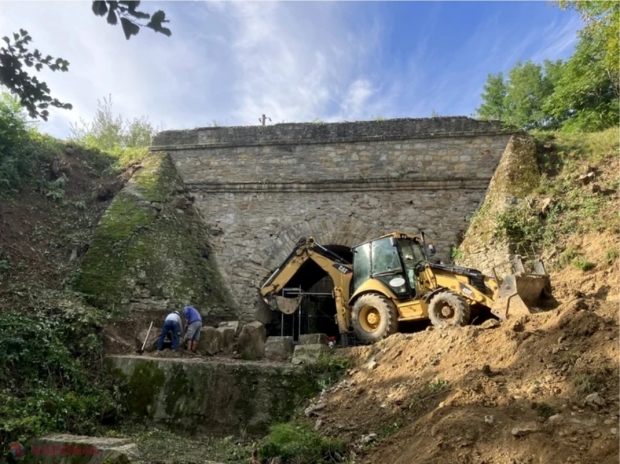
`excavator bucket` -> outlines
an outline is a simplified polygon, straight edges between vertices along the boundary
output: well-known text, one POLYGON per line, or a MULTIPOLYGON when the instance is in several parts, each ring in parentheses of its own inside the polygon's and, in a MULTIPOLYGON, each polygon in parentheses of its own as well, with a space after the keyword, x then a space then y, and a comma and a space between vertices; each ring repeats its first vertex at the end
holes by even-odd
POLYGON ((518 255, 515 260, 514 267, 516 272, 505 277, 501 283, 496 300, 491 308, 491 312, 497 317, 502 320, 532 313, 530 307, 537 304, 543 292, 549 286, 549 275, 547 274, 541 261, 537 261, 534 266, 534 274, 526 274, 521 258, 518 255))
POLYGON ((294 313, 297 309, 301 303, 303 295, 296 296, 298 297, 287 298, 279 296, 274 297, 276 308, 283 313, 289 315, 294 313))

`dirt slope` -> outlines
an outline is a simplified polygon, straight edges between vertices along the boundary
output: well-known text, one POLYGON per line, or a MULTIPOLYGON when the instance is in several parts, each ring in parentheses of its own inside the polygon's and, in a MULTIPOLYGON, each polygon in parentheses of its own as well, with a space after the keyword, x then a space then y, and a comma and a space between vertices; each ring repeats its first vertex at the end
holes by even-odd
POLYGON ((394 335, 374 346, 342 350, 356 362, 347 375, 305 411, 322 433, 346 439, 355 451, 357 463, 415 464, 432 463, 518 464, 535 463, 618 463, 618 435, 618 273, 616 260, 589 272, 567 270, 553 276, 557 296, 563 302, 557 309, 496 325, 493 320, 477 326, 394 335))

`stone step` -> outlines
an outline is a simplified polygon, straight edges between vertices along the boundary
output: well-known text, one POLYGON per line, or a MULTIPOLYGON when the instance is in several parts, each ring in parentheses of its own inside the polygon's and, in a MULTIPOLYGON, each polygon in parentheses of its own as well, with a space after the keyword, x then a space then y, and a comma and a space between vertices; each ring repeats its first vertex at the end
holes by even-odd
POLYGON ((292 414, 299 403, 320 392, 316 380, 305 368, 288 363, 232 360, 221 358, 163 358, 133 355, 106 357, 106 363, 113 374, 129 382, 129 404, 131 416, 137 422, 162 426, 170 430, 189 429, 202 434, 224 434, 237 435, 245 433, 251 436, 263 436, 268 433, 269 425, 275 420, 281 420, 292 414))

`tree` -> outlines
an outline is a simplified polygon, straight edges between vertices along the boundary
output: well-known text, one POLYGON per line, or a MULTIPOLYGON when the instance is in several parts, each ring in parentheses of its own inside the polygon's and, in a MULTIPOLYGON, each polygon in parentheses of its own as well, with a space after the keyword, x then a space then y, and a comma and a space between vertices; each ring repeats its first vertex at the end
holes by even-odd
MULTIPOLYGON (((0 83, 20 99, 21 104, 32 118, 40 118, 47 121, 49 106, 66 109, 72 109, 72 104, 64 103, 50 96, 50 90, 46 83, 39 81, 36 76, 30 76, 24 67, 33 68, 38 72, 46 67, 53 71, 68 72, 69 62, 60 58, 55 59, 48 55, 44 58, 42 53, 37 49, 30 51, 27 45, 33 40, 26 30, 20 29, 19 33, 13 33, 13 42, 7 37, 2 38, 7 45, 0 48, 0 83)), ((137 10, 141 1, 93 1, 92 6, 93 13, 98 16, 105 16, 109 25, 116 25, 120 21, 123 30, 127 40, 138 33, 143 26, 167 36, 171 36, 171 31, 162 25, 168 22, 163 11, 158 11, 152 15, 137 10), (148 23, 141 23, 137 20, 148 20, 148 23)))
POLYGON ((120 115, 114 116, 113 111, 112 96, 108 98, 104 98, 103 102, 99 101, 97 111, 91 123, 80 120, 80 125, 74 124, 70 126, 71 135, 70 139, 105 151, 112 151, 116 149, 135 148, 141 148, 148 147, 151 143, 153 136, 157 131, 145 116, 132 121, 126 120, 120 115))
POLYGON ((506 105, 505 101, 506 95, 506 85, 503 77, 503 73, 500 72, 496 74, 488 74, 487 78, 487 82, 484 87, 484 92, 482 95, 483 102, 477 110, 477 114, 482 117, 494 120, 503 120, 506 110, 506 105))
POLYGON ((527 130, 547 126, 549 122, 548 115, 542 109, 544 103, 554 90, 552 84, 545 74, 542 66, 529 61, 523 63, 519 61, 509 72, 505 100, 506 109, 505 114, 505 120, 509 123, 527 130))

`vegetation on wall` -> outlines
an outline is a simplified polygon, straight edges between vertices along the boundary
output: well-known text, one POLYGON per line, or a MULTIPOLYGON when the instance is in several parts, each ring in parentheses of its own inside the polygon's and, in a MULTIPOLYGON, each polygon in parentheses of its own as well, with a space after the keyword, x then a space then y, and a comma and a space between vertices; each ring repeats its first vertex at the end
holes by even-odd
MULTIPOLYGON (((616 234, 620 226, 620 218, 614 203, 620 180, 608 164, 618 157, 620 146, 617 135, 617 128, 604 131, 589 134, 535 133, 538 147, 538 162, 541 173, 540 180, 521 201, 511 206, 496 219, 496 233, 499 237, 507 239, 522 251, 553 249, 562 237, 571 234, 610 231, 616 234)), ((572 261, 565 258, 555 261, 561 267, 572 261)))
POLYGON ((601 1, 581 2, 564 0, 559 3, 560 7, 574 9, 580 13, 584 22, 584 28, 580 31, 574 53, 566 62, 545 60, 542 64, 530 61, 519 62, 505 75, 501 73, 489 74, 482 96, 483 103, 477 110, 478 117, 501 120, 526 130, 539 129, 561 130, 565 132, 584 131, 600 131, 618 124, 620 116, 620 76, 618 39, 620 3, 613 1, 601 1))

